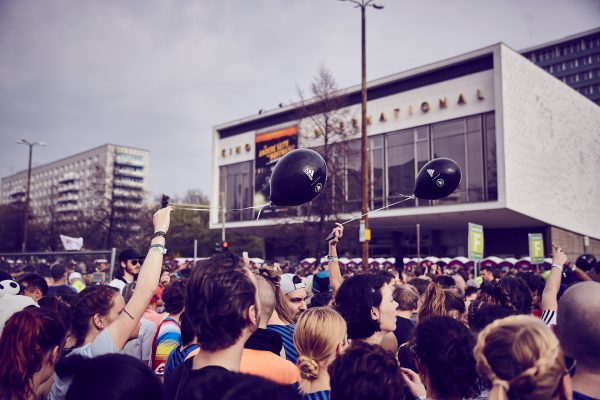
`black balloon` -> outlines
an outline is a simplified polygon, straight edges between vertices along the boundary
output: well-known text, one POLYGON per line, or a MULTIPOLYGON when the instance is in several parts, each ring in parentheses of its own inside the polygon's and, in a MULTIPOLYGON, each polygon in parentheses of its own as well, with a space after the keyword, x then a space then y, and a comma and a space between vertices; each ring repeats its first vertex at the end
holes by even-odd
POLYGON ((446 158, 438 158, 430 161, 422 167, 417 176, 415 183, 414 195, 419 199, 432 200, 440 199, 448 196, 457 188, 461 180, 461 170, 457 163, 450 159, 446 158))
POLYGON ((326 183, 327 177, 327 167, 325 162, 321 155, 315 151, 308 149, 296 149, 286 154, 278 161, 273 170, 270 181, 270 187, 271 191, 270 196, 271 204, 275 206, 296 206, 304 204, 314 199, 323 189, 326 183))
POLYGON ((585 271, 588 271, 594 267, 597 261, 593 254, 583 254, 576 259, 575 265, 579 268, 585 271))

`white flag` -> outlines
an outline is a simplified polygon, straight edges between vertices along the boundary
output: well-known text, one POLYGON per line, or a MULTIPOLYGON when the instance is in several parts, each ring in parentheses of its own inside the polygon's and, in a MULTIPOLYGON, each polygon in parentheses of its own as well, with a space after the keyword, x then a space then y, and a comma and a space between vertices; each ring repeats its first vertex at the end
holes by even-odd
POLYGON ((60 235, 60 238, 65 250, 75 250, 80 251, 83 246, 83 237, 75 238, 63 235, 60 235))

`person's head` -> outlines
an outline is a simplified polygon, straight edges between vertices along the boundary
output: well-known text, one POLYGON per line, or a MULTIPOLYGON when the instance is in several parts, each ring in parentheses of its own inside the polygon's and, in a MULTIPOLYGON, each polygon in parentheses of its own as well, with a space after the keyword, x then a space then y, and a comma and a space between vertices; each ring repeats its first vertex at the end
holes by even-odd
POLYGON ((348 328, 348 338, 353 339, 367 339, 377 332, 389 333, 396 329, 396 309, 398 305, 393 299, 391 286, 386 282, 386 278, 380 275, 370 274, 362 274, 347 279, 340 287, 335 297, 336 309, 346 321, 348 328))
POLYGON ((255 331, 259 323, 259 308, 257 296, 256 281, 253 274, 246 268, 241 265, 239 258, 230 253, 220 253, 206 260, 199 261, 192 272, 188 282, 185 303, 186 316, 190 318, 199 345, 204 351, 213 352, 231 347, 241 340, 245 342, 250 335, 255 331))
POLYGON ((292 313, 294 319, 298 318, 302 312, 306 311, 307 307, 306 302, 307 293, 305 284, 299 276, 289 273, 280 275, 280 287, 284 295, 284 299, 292 313))
POLYGON ((600 374, 600 306, 600 283, 589 281, 576 284, 567 289, 558 302, 557 329, 561 345, 567 355, 575 359, 579 365, 600 374))
POLYGON ((465 302, 455 293, 450 289, 443 289, 438 283, 430 283, 422 297, 421 304, 417 317, 418 321, 422 321, 426 318, 433 316, 449 316, 458 320, 462 319, 466 310, 465 302))
POLYGON ((97 285, 86 288, 77 295, 71 307, 71 319, 70 334, 75 340, 74 347, 79 347, 83 344, 88 332, 92 331, 99 333, 117 319, 125 306, 125 302, 118 289, 107 285, 97 285))
POLYGON ((51 267, 51 273, 54 283, 65 283, 67 276, 66 270, 64 266, 60 264, 56 264, 51 267))
POLYGON ((517 315, 498 320, 487 326, 479 335, 474 351, 478 371, 481 376, 491 382, 492 387, 488 398, 494 400, 512 398, 525 399, 550 399, 563 398, 560 393, 568 389, 569 384, 563 380, 568 376, 564 359, 558 340, 551 330, 539 319, 531 316, 517 315))
POLYGON ((398 303, 397 311, 408 311, 412 312, 417 310, 420 297, 418 291, 413 285, 404 284, 395 288, 393 295, 394 300, 398 303))
POLYGON ((48 289, 48 285, 46 281, 42 276, 35 274, 29 274, 19 279, 20 290, 20 294, 25 295, 30 297, 37 302, 43 297, 47 295, 48 289))
POLYGON ((76 272, 71 272, 68 277, 68 284, 72 285, 76 282, 79 281, 83 281, 83 277, 82 277, 81 273, 74 271, 76 272))
POLYGON ((63 300, 59 297, 51 296, 46 296, 41 298, 38 302, 39 307, 49 310, 57 315, 61 320, 64 326, 68 329, 70 322, 70 311, 71 307, 70 304, 63 300))
POLYGON ((481 276, 484 282, 492 282, 499 277, 499 271, 490 266, 486 266, 481 269, 481 276))
POLYGON ((511 311, 504 307, 498 305, 479 302, 475 301, 470 304, 468 315, 468 323, 470 328, 475 332, 479 332, 482 330, 493 321, 513 315, 511 311))
POLYGON ((270 280, 261 275, 256 275, 257 284, 258 296, 260 307, 260 323, 261 327, 265 328, 267 323, 271 317, 275 308, 276 302, 276 289, 273 285, 270 280))
POLYGON ((514 314, 525 314, 527 315, 531 313, 532 298, 530 289, 526 282, 523 279, 508 275, 498 281, 493 290, 494 296, 494 303, 502 306, 510 310, 514 314))
POLYGON ((74 355, 62 358, 56 367, 56 373, 63 379, 71 379, 71 383, 66 394, 66 400, 87 399, 143 400, 163 400, 162 386, 155 374, 141 361, 128 355, 118 354, 107 354, 91 358, 74 355))
POLYGON ((16 313, 9 318, 4 328, 0 341, 0 363, 4 366, 0 370, 0 398, 28 399, 32 394, 36 398, 42 394, 36 392, 39 385, 51 377, 54 371, 54 366, 61 352, 67 330, 57 315, 48 310, 35 307, 30 307, 16 313))
POLYGON ((322 307, 310 309, 303 313, 298 320, 294 333, 294 343, 299 355, 298 360, 298 366, 302 380, 299 387, 303 393, 307 394, 310 383, 318 378, 327 368, 337 356, 341 355, 346 349, 348 344, 346 323, 340 314, 333 309, 322 307))
POLYGON ((184 347, 194 342, 195 338, 194 328, 190 320, 186 315, 185 309, 180 317, 181 333, 181 343, 184 347))
POLYGON ((115 269, 113 274, 115 279, 122 279, 124 278, 135 279, 138 275, 140 271, 141 265, 142 256, 133 249, 124 249, 119 255, 119 266, 115 269))
POLYGON ((184 307, 187 279, 181 278, 171 282, 168 286, 166 286, 163 292, 162 297, 164 303, 165 311, 172 315, 181 313, 184 307))
POLYGON ((405 398, 405 389, 399 363, 393 353, 385 350, 381 346, 368 344, 363 342, 356 342, 345 353, 335 359, 328 369, 330 377, 331 393, 331 399, 360 400, 369 399, 392 400, 401 400, 405 398))
POLYGON ((475 344, 475 338, 464 324, 448 316, 432 316, 418 322, 415 330, 414 347, 414 354, 418 371, 422 379, 431 395, 435 394, 435 398, 451 399, 456 398, 469 398, 476 397, 480 393, 473 353, 473 348, 475 344))
POLYGON ((430 282, 429 280, 422 278, 413 278, 408 281, 408 282, 411 286, 415 287, 419 293, 419 295, 423 295, 428 286, 430 282))

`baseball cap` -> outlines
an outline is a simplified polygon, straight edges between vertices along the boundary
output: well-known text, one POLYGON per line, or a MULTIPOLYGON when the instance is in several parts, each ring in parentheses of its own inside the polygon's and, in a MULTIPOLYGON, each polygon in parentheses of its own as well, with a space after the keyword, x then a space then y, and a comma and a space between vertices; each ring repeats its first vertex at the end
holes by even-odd
POLYGON ((285 273, 280 276, 280 287, 283 293, 286 294, 298 289, 305 288, 307 287, 300 277, 294 274, 289 273, 285 273))
POLYGON ((73 272, 69 275, 68 280, 70 282, 75 279, 82 279, 82 275, 78 272, 73 272))
POLYGON ((320 271, 314 275, 313 280, 312 288, 313 292, 318 293, 331 292, 332 290, 329 279, 329 271, 320 271))
POLYGON ((132 249, 126 249, 122 251, 121 251, 119 255, 119 262, 125 262, 128 260, 138 260, 143 258, 138 252, 132 249))

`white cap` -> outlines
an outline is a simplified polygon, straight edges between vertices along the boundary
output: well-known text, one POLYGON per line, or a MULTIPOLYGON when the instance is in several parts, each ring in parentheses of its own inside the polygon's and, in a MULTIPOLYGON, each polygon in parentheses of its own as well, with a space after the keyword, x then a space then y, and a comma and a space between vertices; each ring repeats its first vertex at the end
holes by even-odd
POLYGON ((298 289, 306 288, 306 284, 302 280, 301 278, 294 274, 289 273, 285 273, 280 276, 280 287, 283 293, 286 294, 298 289))
POLYGON ((82 279, 82 275, 78 272, 73 272, 69 275, 68 280, 70 282, 75 279, 82 279))

